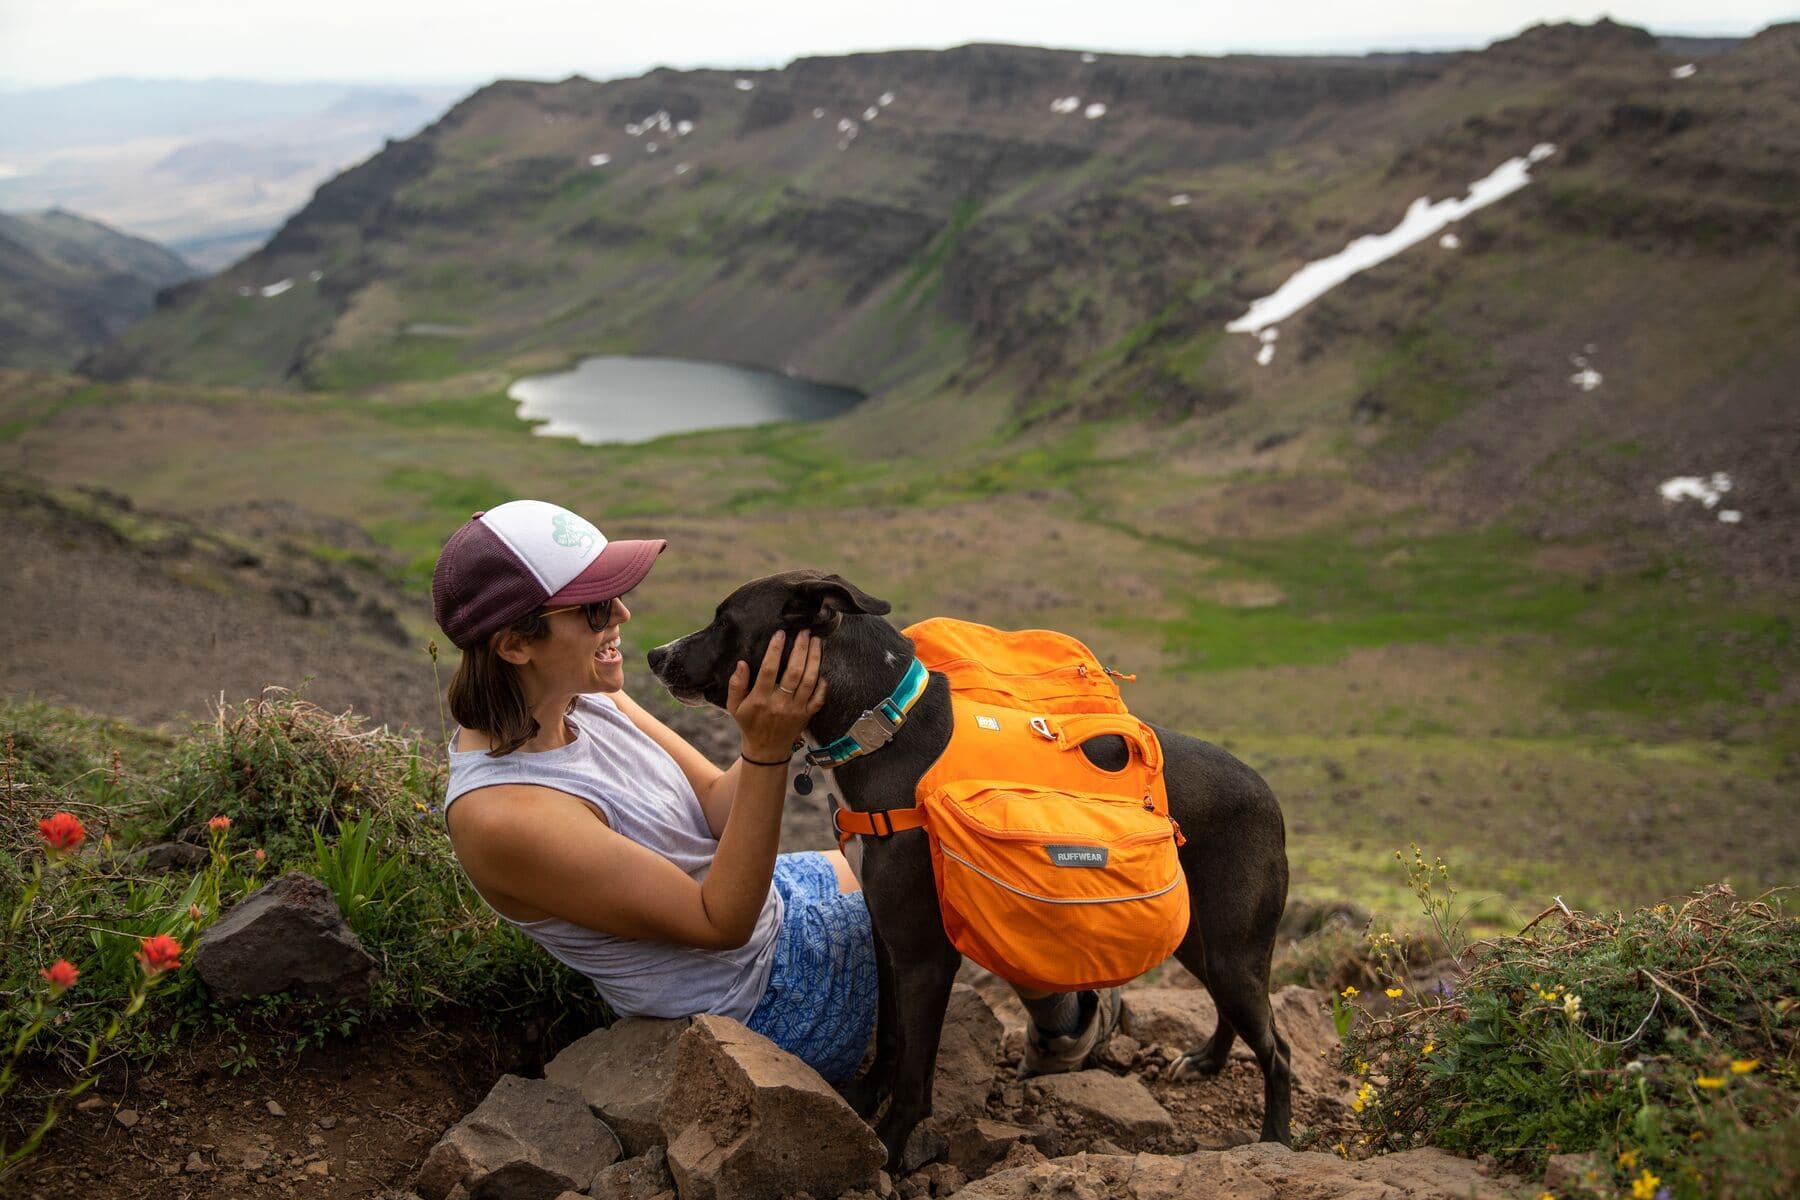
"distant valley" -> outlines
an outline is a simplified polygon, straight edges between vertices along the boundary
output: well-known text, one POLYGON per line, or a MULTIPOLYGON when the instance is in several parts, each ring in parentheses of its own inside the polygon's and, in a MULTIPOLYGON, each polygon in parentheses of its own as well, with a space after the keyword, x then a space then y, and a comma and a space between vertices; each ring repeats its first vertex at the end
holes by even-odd
POLYGON ((83 84, 0 94, 0 210, 15 212, 60 207, 157 241, 203 270, 216 270, 250 252, 307 200, 321 181, 377 151, 385 138, 411 134, 444 109, 459 89, 383 89, 222 81, 104 80, 83 84))

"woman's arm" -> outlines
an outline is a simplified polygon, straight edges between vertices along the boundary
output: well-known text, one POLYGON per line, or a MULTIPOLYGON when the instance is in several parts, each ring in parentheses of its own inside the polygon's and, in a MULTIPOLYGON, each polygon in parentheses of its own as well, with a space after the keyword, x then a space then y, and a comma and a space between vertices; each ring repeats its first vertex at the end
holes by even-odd
MULTIPOLYGON (((773 874, 786 781, 785 770, 742 765, 736 796, 720 836, 719 848, 704 883, 698 883, 662 856, 625 838, 552 789, 522 786, 481 789, 500 804, 465 796, 455 809, 459 858, 476 884, 585 927, 620 936, 661 940, 708 949, 731 949, 745 944, 755 927, 773 874)), ((748 665, 740 663, 730 685, 727 707, 742 728, 746 755, 775 758, 769 746, 785 747, 823 703, 826 685, 818 676, 819 643, 803 633, 779 682, 780 636, 772 643, 754 689, 748 686, 748 665)))

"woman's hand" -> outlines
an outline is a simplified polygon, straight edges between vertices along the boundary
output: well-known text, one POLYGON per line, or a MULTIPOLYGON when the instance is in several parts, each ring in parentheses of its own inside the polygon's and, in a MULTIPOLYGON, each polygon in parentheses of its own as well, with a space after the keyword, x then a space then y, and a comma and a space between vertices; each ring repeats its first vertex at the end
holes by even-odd
POLYGON ((794 743, 823 704, 828 686, 820 674, 823 640, 804 629, 797 634, 786 670, 777 675, 785 639, 785 631, 777 631, 770 641, 754 686, 749 684, 750 670, 747 662, 739 661, 729 681, 726 709, 740 727, 742 754, 760 760, 786 760, 794 743))

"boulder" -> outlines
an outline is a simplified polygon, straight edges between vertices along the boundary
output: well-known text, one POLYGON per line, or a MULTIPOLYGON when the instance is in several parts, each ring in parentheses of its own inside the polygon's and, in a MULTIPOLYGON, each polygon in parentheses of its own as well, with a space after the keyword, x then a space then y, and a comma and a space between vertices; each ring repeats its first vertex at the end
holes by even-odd
POLYGON ((281 992, 339 1000, 366 998, 379 971, 345 922, 330 891, 314 877, 295 870, 283 875, 244 899, 200 935, 193 960, 196 971, 217 996, 241 1000, 281 992))
POLYGON ((959 983, 954 986, 947 1005, 936 1063, 933 1090, 933 1116, 942 1128, 950 1128, 986 1114, 989 1093, 993 1085, 1003 1031, 1001 1021, 974 987, 959 983))
POLYGON ((1331 1154, 1315 1152, 1296 1153, 1274 1143, 1258 1143, 1223 1151, 1203 1151, 1184 1156, 1083 1154, 997 1172, 958 1191, 954 1200, 1039 1200, 1043 1197, 1067 1197, 1071 1200, 1184 1200, 1191 1197, 1217 1197, 1221 1200, 1275 1200, 1303 1196, 1310 1200, 1502 1200, 1522 1186, 1522 1181, 1482 1176, 1475 1163, 1430 1148, 1346 1162, 1331 1154))
POLYGON ((961 1124, 949 1136, 948 1160, 971 1178, 980 1178, 1006 1159, 1015 1145, 1031 1145, 1048 1156, 1060 1153, 1062 1139, 1058 1131, 1048 1126, 1025 1126, 982 1118, 961 1124))
POLYGON ((610 1130, 590 1112, 578 1091, 549 1082, 504 1075, 474 1111, 445 1133, 428 1154, 414 1185, 425 1200, 445 1200, 459 1187, 473 1200, 550 1200, 565 1190, 586 1190, 602 1169, 620 1158, 620 1146, 610 1130))
POLYGON ((1210 1037, 1217 1024, 1217 1012, 1209 992, 1198 988, 1152 987, 1129 989, 1122 991, 1121 1030, 1144 1046, 1162 1045, 1179 1055, 1199 1047, 1210 1037))
POLYGON ((674 1077, 677 1045, 690 1024, 688 1019, 671 1020, 626 1017, 607 1028, 590 1033, 566 1048, 544 1069, 547 1080, 578 1090, 593 1110, 617 1135, 627 1156, 636 1157, 667 1143, 658 1117, 674 1077))
POLYGON ((1174 1132, 1175 1122, 1136 1076, 1117 1076, 1103 1070, 1091 1069, 1034 1078, 1027 1086, 1027 1094, 1036 1097, 1065 1123, 1114 1139, 1128 1148, 1174 1132))
POLYGON ((675 1183, 668 1169, 666 1151, 660 1145, 641 1156, 614 1163, 602 1169, 595 1177, 587 1194, 597 1200, 671 1200, 675 1195, 675 1183))
POLYGON ((667 1141, 669 1167, 682 1200, 750 1200, 805 1192, 820 1198, 872 1185, 886 1157, 885 1148, 866 1123, 811 1068, 764 1037, 727 1018, 705 1015, 694 1018, 678 1043, 674 1076, 659 1117, 667 1141))

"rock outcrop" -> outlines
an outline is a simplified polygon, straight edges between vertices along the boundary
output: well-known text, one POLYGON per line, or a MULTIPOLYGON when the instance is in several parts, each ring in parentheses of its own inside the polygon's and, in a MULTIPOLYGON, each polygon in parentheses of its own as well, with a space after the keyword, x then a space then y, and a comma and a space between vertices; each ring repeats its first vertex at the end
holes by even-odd
POLYGON ((660 1115, 674 1079, 678 1045, 689 1026, 690 1021, 629 1018, 587 1035, 563 1050, 544 1070, 547 1080, 577 1090, 595 1113, 617 1134, 627 1155, 635 1157, 667 1144, 660 1115))
POLYGON ((201 934, 193 959, 196 971, 218 997, 245 999, 281 992, 334 999, 365 999, 378 973, 377 966, 345 923, 331 892, 314 877, 298 871, 285 874, 243 900, 201 934))
POLYGON ((1483 1175, 1475 1163, 1434 1150, 1417 1150, 1348 1163, 1323 1152, 1296 1153, 1274 1143, 1260 1143, 1222 1151, 1205 1151, 1185 1156, 1082 1154, 998 1172, 955 1193, 955 1200, 1035 1200, 1040 1197, 1068 1197, 1083 1200, 1177 1200, 1189 1197, 1228 1197, 1232 1200, 1272 1200, 1302 1196, 1310 1200, 1501 1200, 1511 1193, 1500 1182, 1483 1175))
POLYGON ((502 1077, 477 1109, 448 1131, 430 1151, 416 1181, 417 1192, 426 1200, 445 1200, 459 1193, 482 1200, 550 1200, 566 1190, 588 1190, 598 1174, 621 1156, 618 1141, 602 1122, 593 1116, 576 1091, 544 1080, 531 1080, 509 1075, 502 1077))
POLYGON ((695 1017, 678 1044, 673 1081, 661 1110, 661 1123, 668 1140, 668 1164, 682 1200, 747 1200, 805 1192, 819 1198, 872 1184, 887 1154, 875 1134, 815 1072, 765 1038, 728 1019, 715 1016, 695 1017))

